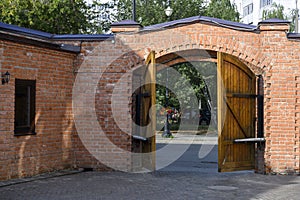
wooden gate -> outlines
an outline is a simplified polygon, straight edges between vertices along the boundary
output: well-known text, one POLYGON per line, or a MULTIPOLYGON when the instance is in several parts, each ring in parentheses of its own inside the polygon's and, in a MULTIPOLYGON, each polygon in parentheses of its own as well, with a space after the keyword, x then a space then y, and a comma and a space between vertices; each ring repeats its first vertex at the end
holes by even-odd
POLYGON ((145 66, 140 71, 140 90, 137 95, 136 106, 136 124, 139 126, 136 126, 135 134, 133 136, 134 142, 139 144, 139 148, 133 151, 141 155, 137 155, 134 162, 139 163, 135 170, 137 171, 144 170, 155 170, 155 156, 156 145, 155 141, 156 121, 156 112, 153 106, 155 106, 156 102, 156 83, 155 85, 156 78, 155 51, 151 51, 147 58, 145 62, 145 66))
POLYGON ((218 168, 219 172, 243 170, 252 170, 255 166, 255 144, 252 142, 244 142, 251 138, 255 138, 256 108, 256 77, 248 68, 248 67, 236 58, 227 54, 218 52, 218 145, 218 168))

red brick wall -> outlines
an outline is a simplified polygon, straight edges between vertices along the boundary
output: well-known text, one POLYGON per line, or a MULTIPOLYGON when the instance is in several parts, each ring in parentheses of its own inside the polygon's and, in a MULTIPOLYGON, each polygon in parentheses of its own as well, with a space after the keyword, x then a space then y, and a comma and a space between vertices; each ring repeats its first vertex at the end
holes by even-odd
POLYGON ((82 42, 82 53, 77 57, 76 76, 74 87, 74 102, 73 104, 77 134, 73 136, 75 157, 74 162, 77 167, 111 170, 111 168, 126 171, 130 171, 131 155, 130 157, 131 147, 131 136, 129 135, 131 131, 130 114, 131 107, 129 107, 131 100, 131 76, 122 76, 135 65, 134 62, 139 62, 139 57, 129 52, 126 46, 121 45, 117 47, 117 53, 111 48, 116 46, 110 41, 105 41, 101 42, 98 41, 94 42, 82 42), (122 84, 117 83, 122 78, 122 84), (119 102, 113 105, 112 102, 119 102), (138 61, 129 61, 135 59, 138 61))
POLYGON ((297 87, 298 87, 297 83, 300 71, 299 58, 298 52, 300 47, 299 41, 288 40, 284 31, 272 30, 274 31, 262 31, 261 36, 262 46, 261 50, 264 54, 272 59, 270 70, 264 74, 265 80, 265 135, 267 140, 266 143, 265 155, 266 171, 272 173, 299 173, 299 120, 296 118, 299 117, 299 108, 298 104, 300 96, 297 87))
POLYGON ((73 81, 74 77, 73 72, 73 62, 75 55, 67 53, 41 48, 35 46, 23 45, 11 42, 4 41, 0 41, 0 50, 1 64, 0 69, 2 73, 8 71, 11 75, 11 79, 9 83, 4 85, 0 84, 0 120, 1 124, 0 131, 0 180, 34 175, 40 173, 72 167, 72 163, 73 159, 71 138, 73 126, 71 103, 73 81), (36 135, 20 136, 14 136, 14 105, 15 83, 16 78, 21 79, 36 80, 36 135))

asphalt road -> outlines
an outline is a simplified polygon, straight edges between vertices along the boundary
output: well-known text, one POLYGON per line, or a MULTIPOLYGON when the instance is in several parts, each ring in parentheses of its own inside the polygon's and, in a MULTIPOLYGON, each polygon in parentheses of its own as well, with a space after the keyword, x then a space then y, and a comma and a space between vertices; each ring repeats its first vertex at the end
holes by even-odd
MULTIPOLYGON (((214 145, 209 152, 204 158, 199 158, 199 151, 201 151, 201 146, 203 149, 203 144, 191 144, 183 154, 177 159, 172 163, 163 168, 159 169, 159 171, 180 172, 194 172, 213 173, 217 173, 218 168, 217 159, 218 154, 217 145, 214 145)), ((181 149, 184 148, 184 144, 168 144, 174 147, 171 148, 181 149)), ((162 148, 166 146, 166 144, 157 143, 157 147, 158 149, 162 148)), ((170 154, 163 156, 162 155, 163 159, 166 157, 170 156, 171 152, 170 154)))
POLYGON ((185 172, 192 172, 213 173, 217 173, 218 167, 217 160, 218 162, 218 155, 217 138, 216 134, 208 135, 202 135, 198 136, 196 135, 178 134, 174 134, 174 138, 170 139, 162 138, 157 134, 156 145, 157 149, 156 156, 156 168, 160 171, 185 172), (167 160, 170 160, 169 165, 163 163, 167 160))

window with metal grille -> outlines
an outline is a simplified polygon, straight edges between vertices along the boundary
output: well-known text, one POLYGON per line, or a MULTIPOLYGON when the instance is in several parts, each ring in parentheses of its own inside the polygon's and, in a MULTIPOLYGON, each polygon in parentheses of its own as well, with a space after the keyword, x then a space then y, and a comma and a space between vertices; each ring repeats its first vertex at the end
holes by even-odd
POLYGON ((36 81, 30 80, 15 79, 15 84, 15 131, 14 129, 15 135, 22 135, 35 134, 35 107, 36 81))

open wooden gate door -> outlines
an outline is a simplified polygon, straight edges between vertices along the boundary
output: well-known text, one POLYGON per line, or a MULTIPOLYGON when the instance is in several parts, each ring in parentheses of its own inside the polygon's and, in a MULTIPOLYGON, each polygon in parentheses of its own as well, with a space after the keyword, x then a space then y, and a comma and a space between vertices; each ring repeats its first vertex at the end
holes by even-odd
POLYGON ((255 144, 252 142, 236 142, 239 141, 245 141, 249 138, 255 138, 256 108, 256 76, 249 70, 247 66, 236 58, 227 54, 218 52, 218 168, 219 172, 224 172, 242 170, 252 170, 255 166, 255 144))
POLYGON ((136 108, 137 116, 136 120, 138 125, 135 135, 132 136, 135 142, 139 141, 139 150, 134 151, 140 153, 137 157, 135 161, 140 164, 137 170, 151 170, 151 171, 155 170, 155 162, 156 154, 155 156, 156 145, 155 141, 156 121, 156 111, 154 107, 153 107, 156 103, 156 75, 155 56, 155 52, 151 51, 147 58, 145 62, 145 67, 142 69, 140 81, 140 91, 138 95, 136 108))
POLYGON ((144 75, 145 84, 143 85, 143 89, 142 89, 144 94, 149 94, 148 98, 147 95, 142 99, 142 124, 145 128, 146 126, 146 131, 145 135, 148 141, 148 142, 144 143, 143 149, 143 153, 152 153, 150 154, 148 159, 147 156, 145 161, 147 164, 146 168, 150 169, 151 170, 155 170, 155 155, 156 145, 155 141, 156 123, 156 110, 151 106, 155 106, 156 102, 156 75, 155 56, 155 52, 151 51, 146 60, 146 69, 144 75))

